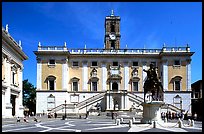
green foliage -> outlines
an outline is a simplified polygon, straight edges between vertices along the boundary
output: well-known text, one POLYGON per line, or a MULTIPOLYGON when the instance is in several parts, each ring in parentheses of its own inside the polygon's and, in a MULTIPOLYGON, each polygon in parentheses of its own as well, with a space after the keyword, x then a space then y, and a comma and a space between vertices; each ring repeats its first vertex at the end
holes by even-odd
POLYGON ((23 105, 28 108, 29 108, 29 112, 34 112, 35 114, 36 110, 36 87, 33 86, 28 80, 29 79, 27 79, 23 81, 23 105))

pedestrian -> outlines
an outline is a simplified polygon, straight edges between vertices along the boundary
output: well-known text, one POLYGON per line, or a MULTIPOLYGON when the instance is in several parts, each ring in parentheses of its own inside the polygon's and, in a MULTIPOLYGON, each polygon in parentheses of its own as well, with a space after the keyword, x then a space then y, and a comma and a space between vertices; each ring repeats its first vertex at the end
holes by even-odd
POLYGON ((114 119, 114 113, 112 111, 111 116, 112 114, 112 119, 114 119))
POLYGON ((38 120, 37 117, 34 117, 34 121, 37 122, 42 122, 38 120))
POLYGON ((57 117, 57 113, 55 111, 54 115, 56 119, 57 117))
POLYGON ((24 122, 28 123, 28 120, 26 119, 26 115, 24 118, 24 122))
POLYGON ((168 112, 167 111, 166 115, 167 121, 169 117, 168 112))
POLYGON ((17 118, 17 122, 20 122, 20 118, 18 116, 17 118))

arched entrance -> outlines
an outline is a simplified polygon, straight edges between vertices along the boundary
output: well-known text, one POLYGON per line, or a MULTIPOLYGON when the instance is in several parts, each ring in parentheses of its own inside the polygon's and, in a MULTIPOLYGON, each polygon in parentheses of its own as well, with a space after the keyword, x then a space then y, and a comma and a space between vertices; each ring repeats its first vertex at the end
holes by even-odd
POLYGON ((114 82, 113 84, 112 82, 112 90, 114 91, 118 91, 118 83, 114 82))

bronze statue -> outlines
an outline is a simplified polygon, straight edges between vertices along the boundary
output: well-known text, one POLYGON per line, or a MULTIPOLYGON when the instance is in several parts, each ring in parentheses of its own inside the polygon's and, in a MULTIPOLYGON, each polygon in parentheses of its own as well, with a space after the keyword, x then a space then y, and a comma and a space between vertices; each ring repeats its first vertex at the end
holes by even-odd
POLYGON ((147 74, 147 78, 144 84, 144 102, 145 100, 146 94, 147 92, 151 92, 152 94, 152 100, 163 101, 163 87, 161 83, 160 79, 158 79, 157 72, 158 67, 154 67, 154 65, 152 64, 150 64, 150 69, 148 70, 143 69, 143 72, 144 70, 147 74))

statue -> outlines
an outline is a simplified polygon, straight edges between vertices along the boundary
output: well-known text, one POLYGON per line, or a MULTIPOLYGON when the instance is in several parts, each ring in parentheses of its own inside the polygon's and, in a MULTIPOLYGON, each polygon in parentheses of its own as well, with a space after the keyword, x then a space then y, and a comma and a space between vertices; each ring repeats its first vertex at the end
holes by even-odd
POLYGON ((146 94, 147 92, 151 92, 152 93, 151 97, 152 95, 152 100, 161 101, 163 101, 163 87, 161 83, 160 79, 158 79, 157 73, 158 67, 154 67, 154 65, 152 64, 150 64, 150 69, 148 70, 143 69, 143 71, 147 73, 147 78, 144 84, 144 102, 145 100, 146 94))

